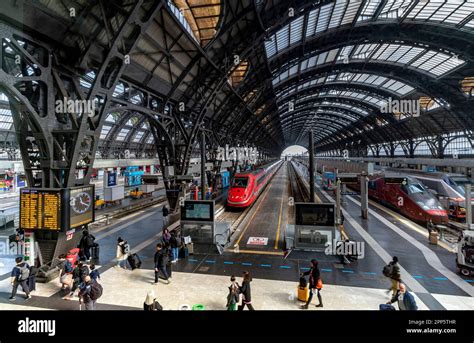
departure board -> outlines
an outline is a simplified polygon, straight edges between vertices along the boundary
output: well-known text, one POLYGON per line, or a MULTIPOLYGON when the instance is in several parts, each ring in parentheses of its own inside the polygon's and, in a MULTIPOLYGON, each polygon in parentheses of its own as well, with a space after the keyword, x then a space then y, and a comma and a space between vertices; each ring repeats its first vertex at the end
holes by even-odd
POLYGON ((61 194, 60 190, 34 189, 28 189, 22 188, 20 191, 20 229, 28 229, 61 230, 61 194))

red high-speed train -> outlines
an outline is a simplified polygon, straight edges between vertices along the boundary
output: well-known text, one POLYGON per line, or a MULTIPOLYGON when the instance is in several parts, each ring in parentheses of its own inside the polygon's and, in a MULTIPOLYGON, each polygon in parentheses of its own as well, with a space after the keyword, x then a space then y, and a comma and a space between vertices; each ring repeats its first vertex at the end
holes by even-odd
POLYGON ((236 173, 232 182, 231 187, 228 192, 227 202, 227 206, 233 208, 245 208, 253 204, 272 176, 278 169, 282 161, 277 161, 254 171, 236 173))
MULTIPOLYGON (((435 225, 444 225, 448 223, 448 214, 436 197, 420 182, 414 178, 409 176, 402 176, 398 175, 394 177, 387 176, 387 180, 384 174, 377 174, 369 178, 368 187, 369 197, 386 206, 395 210, 415 222, 426 225, 431 221, 435 225), (405 183, 397 183, 389 182, 390 179, 400 179, 404 177, 405 183)), ((360 189, 360 184, 356 184, 354 188, 360 189)))

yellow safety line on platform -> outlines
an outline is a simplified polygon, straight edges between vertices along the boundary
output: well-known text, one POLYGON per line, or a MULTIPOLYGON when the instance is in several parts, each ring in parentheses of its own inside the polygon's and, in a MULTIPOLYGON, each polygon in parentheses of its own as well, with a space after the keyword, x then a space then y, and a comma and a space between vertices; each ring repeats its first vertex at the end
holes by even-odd
MULTIPOLYGON (((274 249, 278 249, 279 238, 280 236, 280 231, 282 215, 283 200, 284 198, 285 187, 283 187, 281 198, 281 203, 279 213, 279 217, 277 230, 275 242, 274 249)), ((286 182, 285 185, 286 187, 286 182)))
POLYGON ((244 229, 241 233, 239 237, 239 238, 235 244, 236 245, 238 246, 246 231, 253 219, 258 212, 261 206, 270 190, 273 185, 272 181, 274 180, 272 179, 270 184, 265 191, 265 193, 261 201, 258 205, 255 211, 250 219, 247 223, 244 229))
POLYGON ((284 256, 284 252, 277 252, 267 251, 249 250, 245 250, 239 249, 239 253, 259 254, 262 255, 271 255, 284 256))

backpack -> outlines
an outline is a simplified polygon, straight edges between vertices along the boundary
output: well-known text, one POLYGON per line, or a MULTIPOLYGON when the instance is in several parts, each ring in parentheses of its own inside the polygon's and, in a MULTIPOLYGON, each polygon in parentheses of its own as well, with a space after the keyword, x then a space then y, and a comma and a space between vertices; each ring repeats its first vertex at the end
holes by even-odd
POLYGON ((65 273, 69 273, 73 272, 73 267, 70 261, 66 261, 65 266, 64 264, 64 269, 65 273))
POLYGON ((299 283, 299 287, 304 288, 306 288, 307 284, 307 281, 305 277, 303 275, 301 278, 300 276, 299 283))
POLYGON ((20 271, 20 275, 19 275, 17 280, 20 281, 24 281, 28 279, 30 274, 30 270, 27 264, 26 263, 22 265, 24 266, 22 267, 18 267, 20 271))
POLYGON ((130 251, 130 246, 127 242, 121 245, 121 249, 123 254, 128 254, 130 251))
POLYGON ((94 239, 91 235, 87 235, 89 236, 86 236, 85 241, 85 243, 84 241, 86 247, 92 247, 94 244, 94 239))
POLYGON ((389 277, 392 275, 393 271, 393 264, 389 263, 388 265, 384 266, 383 270, 382 272, 384 276, 389 277))
POLYGON ((89 295, 90 299, 96 301, 94 300, 98 300, 101 297, 103 292, 103 288, 100 283, 99 283, 95 281, 91 285, 91 287, 89 295))

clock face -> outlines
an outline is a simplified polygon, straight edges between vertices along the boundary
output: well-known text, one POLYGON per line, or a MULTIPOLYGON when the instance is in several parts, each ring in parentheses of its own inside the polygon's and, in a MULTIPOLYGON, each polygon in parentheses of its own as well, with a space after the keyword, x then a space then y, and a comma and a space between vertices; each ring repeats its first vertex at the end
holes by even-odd
POLYGON ((92 202, 91 196, 87 193, 85 192, 81 192, 76 195, 76 196, 72 197, 70 201, 70 205, 74 212, 81 214, 85 213, 91 206, 92 202))

